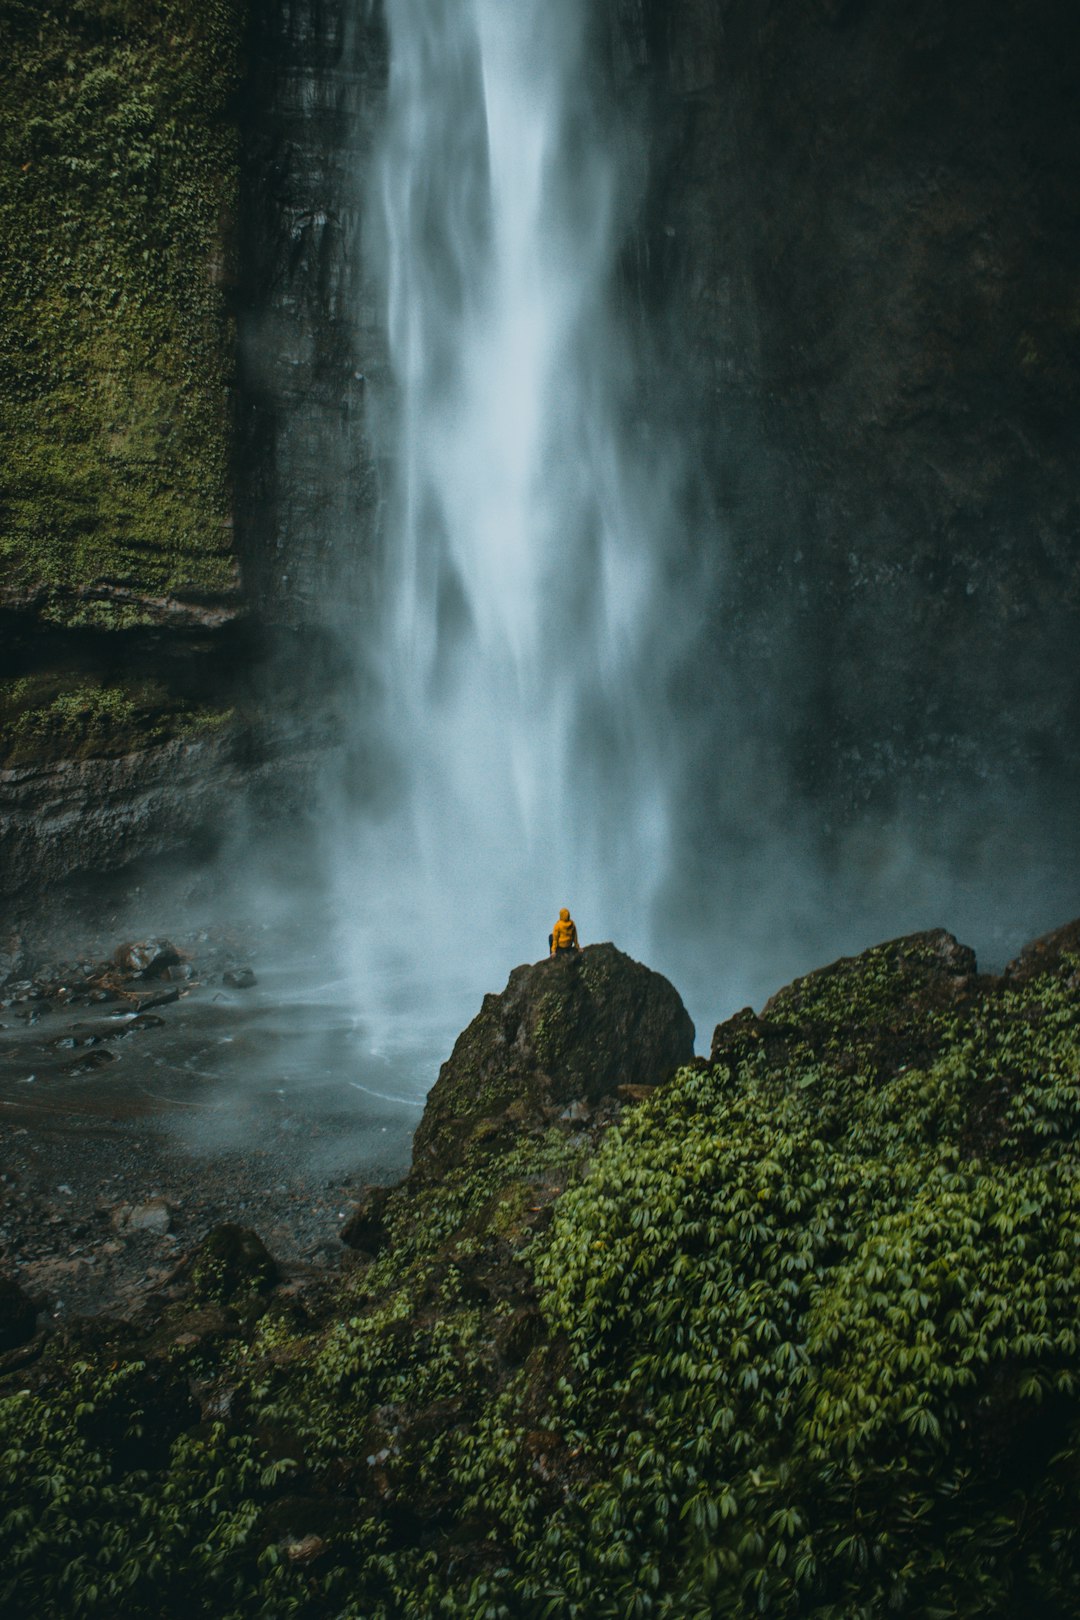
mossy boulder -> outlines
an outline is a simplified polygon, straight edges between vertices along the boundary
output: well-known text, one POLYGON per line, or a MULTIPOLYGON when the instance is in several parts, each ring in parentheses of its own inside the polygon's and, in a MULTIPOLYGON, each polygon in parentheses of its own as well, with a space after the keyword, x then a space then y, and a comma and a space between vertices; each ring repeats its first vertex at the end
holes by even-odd
POLYGON ((1080 920, 1075 920, 1042 936, 1025 946, 1017 958, 1008 964, 1003 973, 1003 981, 1011 987, 1018 988, 1045 974, 1061 974, 1063 970, 1068 981, 1076 988, 1080 985, 1075 965, 1080 956, 1080 920))
POLYGON ((256 1232, 233 1223, 223 1223, 210 1231, 193 1257, 190 1276, 191 1297, 196 1300, 226 1304, 238 1297, 268 1292, 279 1281, 279 1268, 256 1232))
POLYGON ((853 957, 845 957, 794 981, 771 997, 758 1017, 748 1007, 715 1029, 711 1050, 711 1062, 737 1061, 757 1046, 772 1063, 818 1057, 848 1074, 859 1072, 871 1079, 880 1079, 911 1063, 928 1061, 940 1047, 947 1017, 980 990, 975 953, 942 928, 896 938, 853 957))
POLYGON ((607 943, 514 969, 503 993, 486 995, 480 1012, 458 1039, 431 1092, 414 1141, 413 1174, 440 1175, 468 1154, 470 1147, 491 1144, 506 1130, 543 1122, 578 1100, 592 1105, 621 1086, 656 1083, 693 1057, 694 1028, 677 992, 667 980, 607 943))

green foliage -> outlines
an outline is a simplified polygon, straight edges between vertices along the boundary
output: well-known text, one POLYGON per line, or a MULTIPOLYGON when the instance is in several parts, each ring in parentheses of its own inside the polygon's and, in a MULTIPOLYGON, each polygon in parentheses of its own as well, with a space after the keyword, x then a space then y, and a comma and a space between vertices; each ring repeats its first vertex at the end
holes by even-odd
POLYGON ((82 1369, 72 1386, 0 1405, 0 1549, 9 1598, 39 1591, 41 1615, 118 1613, 119 1582, 131 1580, 124 1615, 191 1613, 332 1616, 337 1620, 600 1620, 761 1615, 817 1620, 888 1616, 1072 1616, 1079 1609, 1080 1345, 1080 1009, 1076 961, 1023 986, 984 986, 960 1001, 899 985, 872 960, 873 993, 849 977, 847 1001, 784 1019, 719 1065, 686 1069, 589 1148, 571 1131, 523 1132, 505 1153, 470 1156, 441 1182, 405 1186, 385 1206, 390 1247, 349 1275, 327 1315, 306 1321, 273 1304, 243 1340, 221 1341, 200 1366, 203 1381, 234 1392, 232 1431, 205 1425, 174 1438, 168 1458, 120 1467, 124 1438, 142 1411, 137 1381, 121 1401, 110 1380, 138 1380, 138 1368, 82 1369), (322 1558, 303 1574, 283 1550, 290 1536, 314 1528, 327 1542, 322 1558), (904 1006, 900 1043, 864 1042, 867 1028, 904 1006), (511 1354, 515 1323, 543 1311, 538 1331, 511 1354), (109 1446, 86 1405, 112 1413, 109 1446))
POLYGON ((51 760, 121 755, 177 737, 191 739, 219 731, 233 719, 235 710, 192 704, 169 694, 163 685, 151 680, 133 680, 123 685, 108 684, 84 675, 48 674, 0 682, 0 763, 6 766, 39 765, 51 760))
POLYGON ((0 24, 9 47, 0 92, 0 221, 7 246, 0 282, 5 317, 0 328, 0 545, 8 601, 32 601, 44 617, 70 624, 132 624, 141 620, 138 595, 225 589, 232 577, 227 458, 227 417, 232 338, 224 300, 224 242, 235 205, 238 154, 229 105, 236 82, 241 0, 200 0, 192 7, 173 0, 93 0, 52 10, 21 0, 1 0, 0 24))
POLYGON ((127 1620, 211 1613, 232 1620, 251 1613, 249 1600, 281 1615, 296 1612, 289 1601, 288 1571, 264 1556, 252 1538, 261 1505, 281 1475, 258 1458, 252 1442, 217 1425, 181 1436, 171 1447, 163 1482, 146 1469, 126 1466, 125 1442, 139 1439, 145 1414, 128 1392, 144 1378, 143 1363, 123 1361, 102 1372, 76 1362, 68 1386, 50 1398, 13 1397, 0 1402, 0 1608, 7 1617, 121 1615, 127 1620), (126 1423, 116 1423, 116 1411, 127 1408, 126 1423))

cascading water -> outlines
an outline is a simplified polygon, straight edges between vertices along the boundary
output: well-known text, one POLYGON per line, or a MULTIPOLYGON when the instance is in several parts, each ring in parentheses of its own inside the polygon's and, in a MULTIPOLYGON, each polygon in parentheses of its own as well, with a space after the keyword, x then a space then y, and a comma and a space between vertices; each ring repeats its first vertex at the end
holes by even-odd
POLYGON ((382 399, 381 431, 391 476, 376 616, 387 812, 349 826, 350 875, 343 897, 366 1007, 381 993, 384 1009, 429 1001, 442 1044, 517 962, 541 957, 558 907, 571 906, 585 942, 607 938, 651 962, 650 905, 669 856, 661 631, 668 631, 658 560, 668 517, 663 466, 634 435, 628 348, 611 309, 612 273, 629 202, 624 147, 598 102, 588 44, 588 7, 575 0, 397 0, 387 8, 391 55, 387 124, 378 174, 393 397, 382 399))

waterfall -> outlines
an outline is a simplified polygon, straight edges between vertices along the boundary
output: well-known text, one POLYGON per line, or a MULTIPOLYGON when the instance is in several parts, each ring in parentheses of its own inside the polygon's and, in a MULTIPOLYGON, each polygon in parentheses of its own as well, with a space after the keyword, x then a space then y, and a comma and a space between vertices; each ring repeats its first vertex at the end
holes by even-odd
POLYGON ((669 517, 664 460, 635 425, 632 355, 612 302, 615 261, 633 204, 631 142, 602 103, 582 0, 394 0, 387 8, 391 72, 385 130, 369 212, 381 221, 390 382, 376 405, 388 476, 374 618, 378 763, 387 791, 350 826, 345 905, 365 995, 399 996, 402 977, 436 997, 445 988, 459 1020, 520 961, 542 957, 558 907, 570 906, 585 942, 606 939, 651 962, 652 901, 669 859, 663 640, 672 633, 660 558, 669 517))

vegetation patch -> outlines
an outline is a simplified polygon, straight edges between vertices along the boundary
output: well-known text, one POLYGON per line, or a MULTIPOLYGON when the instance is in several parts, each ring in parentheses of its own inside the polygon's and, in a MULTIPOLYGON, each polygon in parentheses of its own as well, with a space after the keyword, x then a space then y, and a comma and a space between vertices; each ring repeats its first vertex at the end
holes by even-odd
POLYGON ((354 1263, 329 1299, 306 1310, 273 1291, 237 1325, 170 1357, 167 1331, 46 1355, 35 1370, 9 1375, 0 1409, 0 1602, 10 1615, 294 1615, 353 1620, 607 1620, 762 1615, 818 1620, 1019 1614, 1062 1620, 1080 1610, 1080 1387, 1080 957, 1066 949, 1022 979, 980 980, 940 957, 913 991, 905 961, 875 952, 845 966, 856 1045, 876 1066, 853 1064, 840 998, 794 1020, 790 1004, 718 1031, 716 1061, 691 1065, 608 1125, 535 1120, 380 1199, 380 1253, 354 1263), (863 1033, 902 1003, 888 1048, 863 1044, 863 1033))
POLYGON ((233 587, 228 445, 233 336, 225 301, 227 238, 236 203, 237 141, 232 109, 237 79, 242 0, 79 0, 60 8, 27 0, 0 0, 7 66, 0 89, 0 222, 7 247, 0 276, 4 315, 0 337, 0 544, 6 602, 32 606, 46 621, 107 627, 144 622, 139 596, 219 594, 233 587), (116 602, 93 597, 92 588, 104 585, 119 592, 116 602))
POLYGON ((168 691, 162 683, 152 679, 132 679, 122 684, 84 674, 69 676, 54 671, 0 682, 0 767, 39 766, 60 760, 117 757, 179 738, 194 739, 223 731, 235 718, 235 709, 191 702, 168 691))

